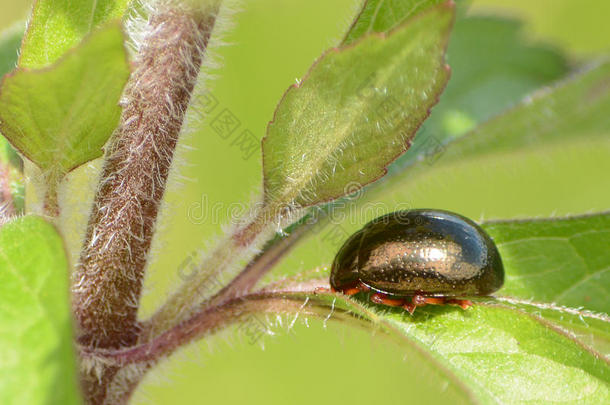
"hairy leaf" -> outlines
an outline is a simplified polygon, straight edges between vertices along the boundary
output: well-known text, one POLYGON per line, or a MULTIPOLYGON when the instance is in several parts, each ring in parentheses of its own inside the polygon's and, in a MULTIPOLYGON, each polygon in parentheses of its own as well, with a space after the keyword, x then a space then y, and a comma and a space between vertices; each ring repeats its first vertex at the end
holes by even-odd
POLYGON ((72 343, 72 333, 68 286, 68 265, 61 238, 52 225, 37 217, 28 216, 20 218, 0 228, 0 356, 0 402, 4 404, 76 404, 80 402, 77 385, 76 364, 72 343))
POLYGON ((419 14, 431 6, 443 3, 445 0, 366 0, 358 16, 350 28, 343 41, 344 45, 353 43, 362 37, 368 34, 386 32, 395 27, 410 17, 419 14))
POLYGON ((23 43, 19 60, 19 66, 25 68, 40 68, 51 64, 58 60, 66 51, 80 43, 82 39, 95 29, 114 19, 120 19, 126 10, 130 0, 37 0, 34 5, 26 34, 23 43))
POLYGON ((350 192, 352 183, 358 188, 384 175, 388 164, 406 150, 414 133, 429 114, 429 110, 436 102, 448 78, 448 71, 443 58, 453 16, 453 5, 445 4, 414 18, 387 35, 370 35, 354 45, 329 51, 318 60, 301 83, 290 88, 278 106, 263 143, 264 188, 266 204, 278 206, 292 205, 305 206, 331 200, 350 192))
POLYGON ((44 170, 52 169, 62 175, 88 161, 101 156, 102 147, 116 126, 120 115, 119 99, 129 74, 129 69, 123 45, 123 33, 117 25, 110 25, 92 35, 77 48, 52 66, 38 70, 19 69, 4 79, 0 92, 0 132, 24 155, 44 170))

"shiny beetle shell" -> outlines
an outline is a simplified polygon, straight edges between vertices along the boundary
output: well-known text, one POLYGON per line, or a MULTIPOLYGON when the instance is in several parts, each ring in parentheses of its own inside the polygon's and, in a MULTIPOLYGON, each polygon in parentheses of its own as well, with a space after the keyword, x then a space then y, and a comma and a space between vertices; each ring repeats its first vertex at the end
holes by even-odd
POLYGON ((503 285, 504 273, 500 255, 493 241, 480 226, 463 216, 443 210, 420 209, 394 212, 373 220, 347 240, 338 253, 333 264, 330 279, 331 288, 341 291, 363 284, 377 292, 400 297, 419 295, 435 297, 449 297, 487 295, 499 289, 503 285))

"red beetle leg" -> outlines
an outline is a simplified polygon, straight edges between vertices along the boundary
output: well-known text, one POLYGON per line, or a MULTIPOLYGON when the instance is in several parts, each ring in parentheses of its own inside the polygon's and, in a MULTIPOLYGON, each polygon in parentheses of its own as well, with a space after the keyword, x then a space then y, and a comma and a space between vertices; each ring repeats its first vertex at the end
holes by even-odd
POLYGON ((369 287, 361 282, 359 282, 355 287, 347 288, 341 291, 344 294, 350 296, 358 293, 361 292, 369 291, 370 289, 369 287))
POLYGON ((405 303, 401 306, 406 310, 407 310, 412 316, 417 306, 411 303, 405 303))
POLYGON ((405 304, 405 303, 404 299, 393 299, 382 293, 375 293, 371 295, 370 300, 375 303, 394 307, 397 306, 401 306, 405 304))
POLYGON ((342 293, 349 296, 354 295, 360 292, 359 288, 355 287, 353 288, 349 288, 342 291, 342 293))
POLYGON ((443 305, 447 302, 445 298, 439 297, 422 297, 422 299, 424 303, 423 305, 443 305))
POLYGON ((441 297, 427 297, 417 294, 413 296, 412 302, 414 306, 435 305, 454 305, 459 306, 463 309, 467 309, 474 304, 470 300, 456 299, 452 299, 441 297))
POLYGON ((426 300, 428 299, 424 296, 419 294, 416 294, 412 296, 411 301, 412 305, 416 307, 420 306, 424 306, 427 304, 426 300))
POLYGON ((450 305, 455 305, 459 306, 463 309, 467 309, 470 307, 474 305, 472 301, 468 300, 460 299, 448 299, 447 301, 446 299, 446 303, 450 305))

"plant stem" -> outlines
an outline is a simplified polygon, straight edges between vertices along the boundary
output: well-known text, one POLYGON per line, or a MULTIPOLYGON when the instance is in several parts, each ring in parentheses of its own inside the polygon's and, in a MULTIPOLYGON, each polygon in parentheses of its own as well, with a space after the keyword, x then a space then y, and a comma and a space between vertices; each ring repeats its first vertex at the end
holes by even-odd
POLYGON ((306 224, 300 226, 287 236, 273 242, 259 254, 251 260, 248 264, 232 281, 210 300, 210 305, 245 294, 251 291, 258 281, 268 273, 297 243, 300 239, 311 227, 311 225, 306 224))
POLYGON ((264 206, 256 214, 246 225, 239 227, 220 241, 215 249, 206 256, 196 271, 187 279, 183 283, 162 306, 146 323, 141 335, 150 338, 170 329, 187 319, 201 307, 205 300, 215 293, 214 287, 222 288, 223 282, 220 278, 225 271, 244 261, 249 262, 257 253, 256 249, 269 240, 275 232, 276 226, 275 221, 269 220, 264 206))
MULTIPOLYGON (((227 285, 218 292, 212 297, 197 307, 199 312, 204 308, 217 305, 228 300, 238 297, 250 292, 256 283, 280 260, 292 249, 309 227, 305 225, 300 227, 288 236, 276 241, 251 260, 245 268, 227 285)), ((161 332, 156 326, 159 322, 159 314, 146 321, 142 322, 142 336, 150 336, 161 332)))
POLYGON ((164 8, 150 18, 148 34, 141 47, 133 73, 126 87, 121 123, 108 149, 100 186, 93 205, 80 262, 74 278, 74 308, 81 330, 80 342, 110 349, 136 343, 138 331, 136 317, 145 267, 155 224, 178 137, 215 20, 218 9, 216 7, 206 13, 180 8, 164 8))
MULTIPOLYGON (((122 104, 123 110, 119 126, 108 147, 100 183, 94 202, 79 263, 73 278, 73 309, 80 328, 78 341, 85 346, 110 349, 132 346, 137 342, 140 330, 137 315, 144 273, 158 212, 164 192, 176 144, 201 67, 205 51, 218 14, 219 2, 215 1, 205 6, 175 1, 159 1, 149 20, 147 30, 134 65, 134 70, 127 84, 122 104)), ((90 404, 124 404, 139 382, 144 370, 126 370, 96 362, 82 368, 81 381, 86 400, 90 404)))
MULTIPOLYGON (((327 287, 329 283, 325 280, 311 280, 295 290, 289 288, 281 291, 257 292, 229 299, 217 305, 204 307, 204 309, 178 325, 148 341, 134 347, 120 350, 105 350, 82 348, 81 353, 85 358, 94 356, 103 358, 114 366, 120 367, 135 363, 145 364, 149 367, 160 359, 168 356, 178 348, 229 325, 243 320, 256 313, 293 314, 295 313, 320 317, 324 319, 328 317, 329 302, 315 299, 315 288, 320 286, 327 287)), ((338 309, 333 315, 341 316, 343 314, 351 318, 360 318, 348 312, 338 309)), ((318 295, 330 294, 334 293, 323 293, 318 295)))
POLYGON ((58 197, 58 190, 60 182, 65 177, 58 172, 53 170, 45 175, 46 190, 45 191, 43 205, 43 211, 45 215, 52 218, 56 218, 60 216, 60 211, 58 197))

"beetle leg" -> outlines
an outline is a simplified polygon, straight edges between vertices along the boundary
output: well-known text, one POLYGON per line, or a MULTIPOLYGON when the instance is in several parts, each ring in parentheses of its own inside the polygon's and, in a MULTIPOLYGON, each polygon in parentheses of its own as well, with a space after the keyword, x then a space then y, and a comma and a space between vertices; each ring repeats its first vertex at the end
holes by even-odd
POLYGON ((360 290, 356 287, 352 287, 354 288, 349 288, 342 291, 342 293, 349 296, 354 295, 360 292, 360 290))
POLYGON ((411 303, 404 306, 411 314, 414 312, 415 308, 427 305, 442 305, 446 303, 446 301, 444 298, 436 297, 427 297, 420 294, 414 294, 411 299, 411 303))
POLYGON ((371 295, 370 300, 375 303, 390 306, 401 306, 405 304, 405 300, 403 299, 395 299, 389 298, 386 294, 380 293, 375 293, 371 295))
POLYGON ((416 306, 414 307, 421 306, 425 306, 427 303, 426 299, 428 299, 424 296, 419 294, 416 294, 412 296, 411 301, 412 305, 416 306))
POLYGON ((359 283, 354 287, 345 289, 346 290, 340 291, 344 294, 350 296, 358 293, 361 292, 369 291, 370 287, 361 282, 357 282, 359 283))
POLYGON ((474 304, 470 300, 458 299, 453 299, 441 297, 427 297, 417 294, 413 296, 412 302, 414 306, 435 305, 454 305, 459 306, 463 309, 467 309, 474 304))
POLYGON ((412 316, 417 306, 411 303, 405 303, 401 306, 406 310, 407 310, 412 316))
POLYGON ((336 292, 334 289, 330 288, 331 289, 324 287, 316 287, 313 292, 315 294, 319 294, 331 292, 336 292))
POLYGON ((443 305, 449 302, 445 298, 439 297, 427 297, 423 295, 419 294, 414 294, 411 299, 411 303, 407 303, 402 306, 413 315, 415 308, 427 305, 443 305))
POLYGON ((474 305, 472 301, 468 300, 460 299, 448 299, 447 298, 446 303, 450 305, 455 305, 459 306, 463 309, 466 309, 474 305))
POLYGON ((443 305, 447 303, 446 299, 441 297, 422 297, 423 303, 425 303, 421 305, 443 305))

